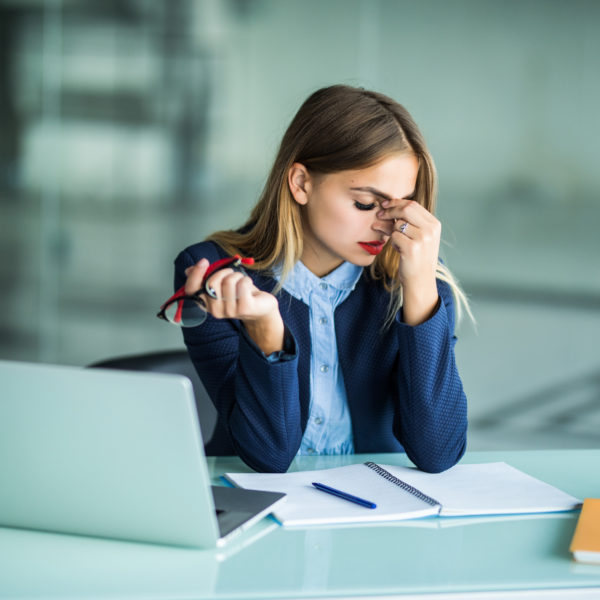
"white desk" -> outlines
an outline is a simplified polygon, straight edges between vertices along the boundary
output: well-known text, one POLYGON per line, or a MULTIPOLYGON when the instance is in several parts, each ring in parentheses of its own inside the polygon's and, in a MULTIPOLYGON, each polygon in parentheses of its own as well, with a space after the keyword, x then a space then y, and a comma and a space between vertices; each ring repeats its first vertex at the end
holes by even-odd
MULTIPOLYGON (((170 598, 227 599, 387 597, 416 594, 422 600, 445 593, 447 598, 505 598, 507 593, 516 598, 600 598, 600 567, 573 563, 568 548, 578 513, 548 515, 476 519, 412 521, 386 525, 284 530, 268 518, 232 542, 224 551, 200 551, 0 528, 0 598, 170 598)), ((600 450, 575 450, 571 451, 478 452, 468 454, 462 462, 488 462, 503 460, 576 496, 600 496, 600 450)), ((404 455, 357 455, 349 457, 304 457, 294 462, 293 469, 323 468, 371 459, 388 464, 407 464, 404 455)), ((212 459, 208 463, 215 477, 226 471, 247 470, 238 458, 212 459)))

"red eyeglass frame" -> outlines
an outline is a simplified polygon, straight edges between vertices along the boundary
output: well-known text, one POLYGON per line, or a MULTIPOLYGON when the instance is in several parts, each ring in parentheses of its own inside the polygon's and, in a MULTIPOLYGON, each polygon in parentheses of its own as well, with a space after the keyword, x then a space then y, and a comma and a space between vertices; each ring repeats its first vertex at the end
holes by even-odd
POLYGON ((197 301, 201 294, 205 293, 210 296, 213 297, 209 289, 208 282, 209 278, 216 272, 224 268, 233 267, 239 267, 242 265, 254 265, 254 258, 250 257, 242 257, 236 254, 232 257, 227 257, 210 264, 203 278, 201 287, 198 291, 191 295, 185 293, 185 285, 179 288, 161 307, 156 316, 172 324, 173 321, 167 318, 166 313, 167 307, 173 303, 178 301, 178 304, 174 319, 175 324, 180 324, 184 301, 187 300, 197 301))

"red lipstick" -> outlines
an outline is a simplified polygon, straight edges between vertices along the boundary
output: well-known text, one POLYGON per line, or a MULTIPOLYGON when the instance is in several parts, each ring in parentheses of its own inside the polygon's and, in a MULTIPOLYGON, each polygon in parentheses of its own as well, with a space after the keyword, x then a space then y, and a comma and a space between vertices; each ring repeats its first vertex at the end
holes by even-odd
POLYGON ((371 255, 375 255, 379 254, 382 250, 385 242, 377 241, 371 241, 369 242, 358 242, 359 245, 371 255))

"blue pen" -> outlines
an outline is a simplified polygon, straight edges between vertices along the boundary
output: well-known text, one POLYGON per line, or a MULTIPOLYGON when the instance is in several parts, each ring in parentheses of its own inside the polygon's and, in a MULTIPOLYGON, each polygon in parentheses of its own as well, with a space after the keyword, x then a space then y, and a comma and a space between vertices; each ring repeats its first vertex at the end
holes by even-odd
POLYGON ((346 500, 360 505, 367 508, 374 509, 376 508, 376 504, 367 500, 358 497, 317 482, 312 482, 312 485, 319 490, 328 493, 346 500))

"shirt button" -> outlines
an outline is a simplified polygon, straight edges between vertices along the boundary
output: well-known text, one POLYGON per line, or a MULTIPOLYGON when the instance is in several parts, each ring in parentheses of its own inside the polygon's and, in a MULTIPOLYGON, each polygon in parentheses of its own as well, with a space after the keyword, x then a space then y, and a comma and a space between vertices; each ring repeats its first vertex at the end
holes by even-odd
POLYGON ((321 365, 320 370, 323 373, 327 373, 329 370, 329 366, 327 365, 321 365))
POLYGON ((321 282, 319 285, 321 289, 326 290, 328 288, 328 284, 324 282, 321 282))
POLYGON ((310 446, 307 450, 307 453, 311 455, 313 455, 315 453, 315 449, 311 447, 310 446))
POLYGON ((319 319, 319 323, 322 324, 326 324, 328 321, 327 317, 322 317, 319 319))
POLYGON ((320 417, 315 417, 314 419, 314 423, 318 425, 321 425, 323 423, 323 419, 320 417))

